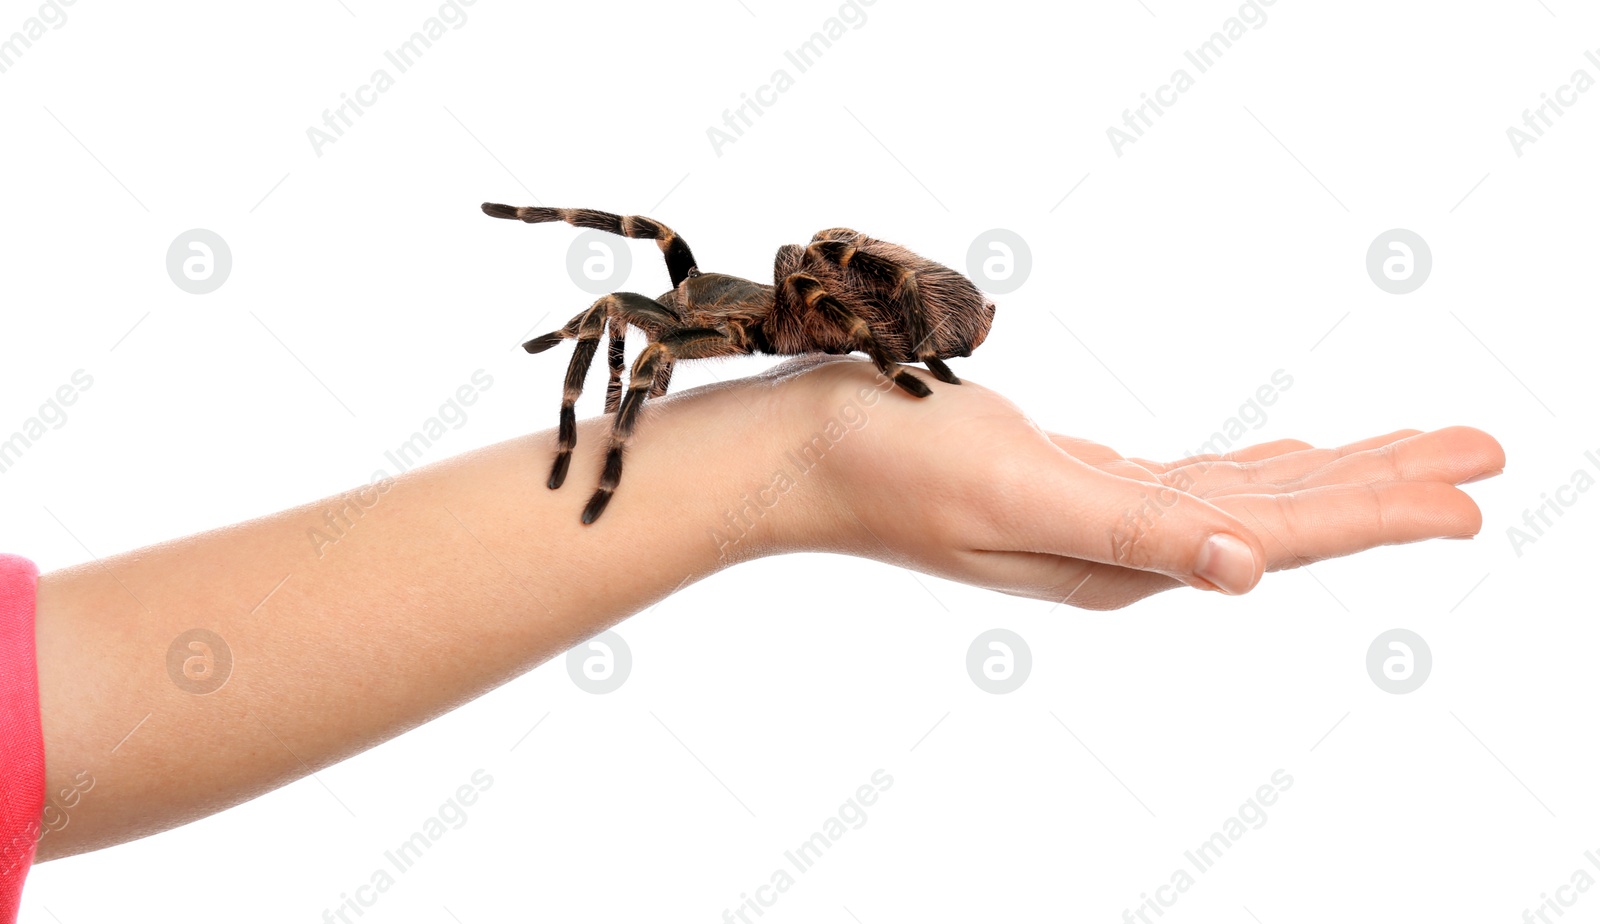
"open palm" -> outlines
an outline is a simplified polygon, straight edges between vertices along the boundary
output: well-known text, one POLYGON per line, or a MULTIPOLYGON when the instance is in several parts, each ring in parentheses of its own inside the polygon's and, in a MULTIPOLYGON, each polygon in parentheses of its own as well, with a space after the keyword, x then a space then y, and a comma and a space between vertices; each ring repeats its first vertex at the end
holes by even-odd
POLYGON ((1128 457, 1093 441, 1044 432, 1006 398, 970 381, 957 386, 933 382, 934 395, 920 400, 886 386, 867 363, 842 359, 791 362, 749 382, 803 422, 871 397, 858 432, 838 441, 829 459, 822 529, 801 542, 880 559, 981 586, 1096 609, 1121 607, 1157 592, 1185 585, 1240 594, 1252 588, 1264 573, 1386 545, 1477 534, 1483 519, 1474 501, 1456 486, 1500 472, 1505 455, 1493 437, 1472 428, 1454 427, 1428 432, 1404 430, 1322 450, 1297 440, 1278 440, 1229 453, 1164 463, 1128 457), (806 394, 805 412, 794 414, 796 392, 806 394))

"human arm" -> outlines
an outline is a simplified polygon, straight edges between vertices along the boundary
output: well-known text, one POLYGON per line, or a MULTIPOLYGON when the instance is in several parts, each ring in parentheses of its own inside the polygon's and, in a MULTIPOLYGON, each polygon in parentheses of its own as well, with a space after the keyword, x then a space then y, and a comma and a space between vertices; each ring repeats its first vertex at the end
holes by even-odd
POLYGON ((555 434, 538 432, 399 475, 339 542, 316 553, 306 534, 345 501, 329 500, 45 575, 39 580, 37 638, 49 793, 87 769, 97 782, 70 825, 40 842, 41 861, 130 840, 224 809, 386 740, 474 698, 694 580, 749 558, 805 549, 862 555, 1001 590, 1103 609, 1182 585, 1248 590, 1269 570, 1396 542, 1476 533, 1478 510, 1455 484, 1499 470, 1505 459, 1491 437, 1466 429, 1392 435, 1342 450, 1315 450, 1287 440, 1222 459, 1167 465, 1130 460, 1094 443, 1043 433, 1011 403, 978 385, 942 386, 920 401, 888 386, 862 361, 790 363, 769 375, 699 389, 649 404, 616 498, 596 525, 582 526, 577 516, 598 473, 608 417, 583 421, 567 490, 549 491, 544 484, 555 434), (226 684, 205 696, 184 690, 168 673, 168 650, 178 635, 204 627, 225 639, 234 663, 226 684), (1234 538, 1249 554, 1206 578, 1208 538, 1219 533, 1234 538), (203 727, 209 759, 196 762, 189 744, 203 727))

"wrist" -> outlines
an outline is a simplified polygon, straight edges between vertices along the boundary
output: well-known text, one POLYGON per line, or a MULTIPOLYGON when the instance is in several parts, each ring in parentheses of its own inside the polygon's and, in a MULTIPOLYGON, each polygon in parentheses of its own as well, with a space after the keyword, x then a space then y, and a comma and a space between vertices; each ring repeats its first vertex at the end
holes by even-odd
POLYGON ((726 395, 707 395, 724 398, 715 409, 717 419, 714 437, 699 443, 700 462, 710 477, 702 479, 702 504, 697 505, 702 521, 689 530, 689 541, 703 543, 714 553, 719 568, 743 561, 816 547, 821 537, 816 511, 821 493, 817 472, 808 469, 802 456, 796 456, 808 400, 786 388, 762 382, 753 386, 733 386, 726 395))
POLYGON ((741 433, 728 443, 737 443, 736 457, 731 459, 737 472, 716 512, 715 543, 728 561, 800 551, 848 552, 858 548, 862 526, 848 501, 852 467, 858 463, 870 438, 866 433, 896 385, 866 363, 807 356, 778 366, 741 395, 741 433))

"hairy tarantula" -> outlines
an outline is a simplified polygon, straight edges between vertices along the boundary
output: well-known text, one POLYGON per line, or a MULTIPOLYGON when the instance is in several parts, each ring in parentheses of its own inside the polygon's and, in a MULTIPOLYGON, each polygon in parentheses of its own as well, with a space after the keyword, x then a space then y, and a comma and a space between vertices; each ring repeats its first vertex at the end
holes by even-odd
POLYGON ((567 370, 560 413, 558 449, 547 485, 554 490, 564 483, 577 435, 575 407, 603 331, 609 326, 607 413, 616 412, 599 486, 582 513, 582 523, 592 524, 604 510, 620 482, 623 455, 644 400, 667 392, 674 361, 761 352, 780 355, 863 352, 903 390, 919 398, 932 394, 925 383, 902 368, 901 363, 922 362, 940 382, 960 384, 943 359, 967 355, 985 340, 996 306, 966 276, 896 245, 841 227, 818 232, 808 246, 782 245, 776 253, 773 286, 725 274, 701 273, 687 243, 667 226, 644 216, 622 216, 594 210, 482 204, 487 216, 536 223, 558 221, 637 239, 653 239, 664 254, 673 289, 654 299, 629 291, 605 295, 559 329, 522 344, 529 353, 540 353, 571 337, 578 341, 567 370), (646 333, 648 344, 634 361, 626 393, 621 389, 625 333, 630 324, 646 333))

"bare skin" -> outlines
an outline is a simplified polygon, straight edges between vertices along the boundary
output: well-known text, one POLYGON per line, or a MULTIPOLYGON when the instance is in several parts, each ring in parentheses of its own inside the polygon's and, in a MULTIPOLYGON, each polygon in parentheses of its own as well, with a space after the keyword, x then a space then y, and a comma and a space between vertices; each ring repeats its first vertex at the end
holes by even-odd
MULTIPOLYGON (((1477 430, 1402 431, 1331 450, 1283 440, 1222 456, 1160 464, 1131 458, 1089 441, 1044 433, 1008 400, 976 384, 932 385, 934 396, 919 400, 887 386, 867 362, 837 359, 792 362, 766 375, 687 392, 651 404, 629 454, 628 477, 602 521, 580 525, 581 494, 544 487, 555 432, 533 434, 420 468, 362 496, 370 504, 339 542, 315 552, 307 532, 348 501, 338 498, 45 575, 39 581, 37 636, 48 794, 71 788, 83 770, 96 780, 67 825, 39 842, 40 861, 140 838, 235 805, 382 742, 467 702, 691 582, 753 557, 819 549, 871 557, 1001 591, 1096 609, 1117 608, 1177 586, 1245 593, 1267 572, 1389 544, 1477 534, 1482 515, 1457 485, 1500 472, 1505 458, 1496 440, 1477 430), (181 632, 205 628, 224 638, 234 662, 226 684, 205 696, 186 691, 168 675, 168 649, 181 632), (826 452, 803 474, 791 460, 808 445, 826 452), (196 730, 203 730, 207 760, 191 759, 196 730), (728 512, 743 509, 750 526, 729 527, 728 512), (616 549, 631 544, 624 567, 616 549)), ((597 478, 608 419, 583 421, 572 469, 579 485, 597 478)))

